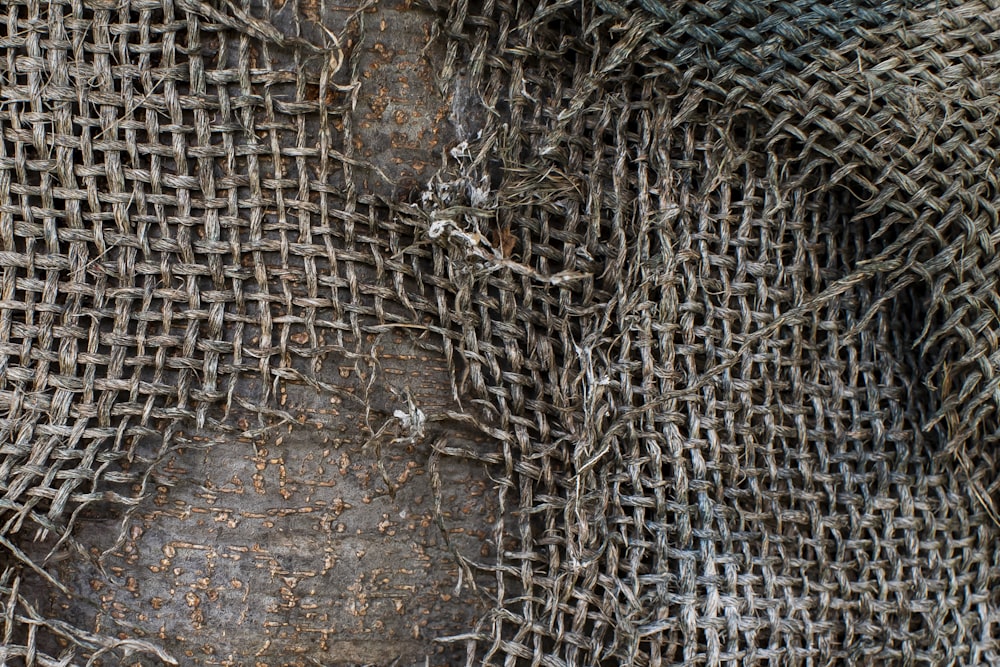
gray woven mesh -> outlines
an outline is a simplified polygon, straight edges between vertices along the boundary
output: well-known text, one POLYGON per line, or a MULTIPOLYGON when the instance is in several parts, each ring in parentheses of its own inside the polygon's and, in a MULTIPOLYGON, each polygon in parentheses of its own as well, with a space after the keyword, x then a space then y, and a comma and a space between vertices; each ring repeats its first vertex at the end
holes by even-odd
POLYGON ((346 41, 313 25, 274 27, 264 6, 181 0, 7 0, 0 9, 0 445, 5 657, 8 664, 58 664, 53 634, 67 640, 67 662, 112 650, 168 659, 152 640, 93 635, 35 609, 22 581, 58 588, 45 557, 74 547, 73 524, 80 511, 136 504, 161 458, 197 428, 239 434, 235 410, 280 419, 279 383, 305 383, 320 392, 343 392, 328 360, 370 353, 370 336, 396 330, 445 355, 460 409, 427 416, 436 424, 479 428, 493 446, 474 451, 436 440, 436 455, 484 460, 497 484, 496 559, 456 552, 463 565, 487 576, 491 612, 456 638, 472 664, 595 665, 988 664, 1000 661, 1000 532, 997 521, 1000 376, 1000 154, 1000 6, 996 2, 624 1, 458 3, 436 8, 446 57, 434 64, 455 108, 457 142, 443 150, 441 170, 404 189, 355 152, 352 110, 365 91, 346 41))

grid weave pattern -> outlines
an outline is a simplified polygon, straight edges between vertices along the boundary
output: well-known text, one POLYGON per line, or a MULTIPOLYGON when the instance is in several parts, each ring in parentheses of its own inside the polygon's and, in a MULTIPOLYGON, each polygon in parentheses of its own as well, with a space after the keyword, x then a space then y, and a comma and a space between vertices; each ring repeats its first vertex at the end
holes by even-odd
MULTIPOLYGON (((0 7, 0 385, 0 540, 6 548, 2 587, 8 598, 7 633, 0 653, 8 660, 35 659, 38 629, 72 635, 70 628, 39 617, 23 594, 22 573, 33 570, 57 586, 44 566, 18 546, 47 533, 53 555, 72 540, 72 521, 85 506, 135 506, 157 461, 193 427, 235 430, 227 416, 235 408, 270 415, 280 408, 271 398, 277 382, 307 380, 323 386, 315 370, 326 355, 353 352, 374 324, 421 320, 401 288, 410 256, 421 253, 384 214, 378 224, 368 196, 355 190, 351 111, 358 53, 279 32, 267 22, 268 5, 245 11, 196 2, 15 0, 0 7)), ((76 635, 84 652, 117 646, 131 650, 148 645, 76 635)))
POLYGON ((322 361, 329 356, 362 354, 365 337, 396 327, 434 337, 450 363, 464 412, 429 416, 476 425, 495 440, 495 451, 462 451, 441 440, 438 453, 486 460, 498 482, 497 560, 465 563, 495 574, 494 612, 466 634, 470 664, 607 665, 984 664, 1000 660, 1000 540, 996 448, 1000 350, 998 148, 1000 7, 994 2, 662 2, 658 0, 456 3, 442 9, 443 75, 479 122, 414 203, 384 201, 358 187, 351 112, 360 86, 346 38, 318 44, 271 26, 268 7, 179 0, 10 0, 0 16, 0 474, 6 659, 35 659, 39 628, 73 638, 84 654, 114 648, 165 656, 145 641, 98 638, 37 614, 20 590, 23 573, 48 574, 20 548, 36 528, 68 542, 75 514, 92 503, 135 504, 156 461, 191 427, 229 429, 231 409, 277 414, 273 386, 290 381, 338 392, 322 361))
POLYGON ((596 1, 592 3, 492 3, 452 6, 447 26, 457 75, 472 78, 491 114, 460 169, 485 212, 452 225, 492 239, 490 271, 469 278, 465 293, 478 296, 480 319, 464 326, 463 353, 475 391, 490 398, 502 450, 502 502, 518 520, 497 525, 496 539, 517 538, 495 565, 500 600, 469 650, 487 664, 593 665, 985 664, 999 660, 997 490, 998 259, 998 8, 996 3, 756 2, 596 1))

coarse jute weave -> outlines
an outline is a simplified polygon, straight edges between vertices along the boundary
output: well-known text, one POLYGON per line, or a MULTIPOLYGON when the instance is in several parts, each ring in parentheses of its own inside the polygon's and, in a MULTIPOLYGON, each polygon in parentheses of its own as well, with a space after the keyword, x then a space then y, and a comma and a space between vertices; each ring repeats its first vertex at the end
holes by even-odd
POLYGON ((69 639, 67 663, 112 650, 169 658, 148 640, 98 637, 36 612, 20 587, 26 574, 60 585, 25 545, 48 534, 52 556, 73 547, 73 520, 84 507, 138 502, 159 460, 193 428, 239 430, 226 416, 234 409, 281 416, 273 388, 286 381, 339 391, 323 361, 365 353, 366 335, 399 328, 445 353, 464 410, 426 418, 474 425, 493 439, 492 451, 464 451, 440 437, 436 453, 485 460, 499 484, 495 563, 457 553, 466 566, 494 573, 492 612, 464 636, 470 664, 601 665, 996 664, 1000 659, 1000 463, 998 456, 1000 388, 1000 5, 995 1, 679 1, 459 2, 437 8, 448 58, 438 64, 459 138, 432 179, 392 200, 366 189, 360 176, 378 171, 353 153, 351 111, 361 90, 348 41, 330 32, 281 32, 268 21, 269 6, 195 0, 7 0, 0 9, 0 539, 3 548, 4 654, 7 663, 66 664, 42 651, 46 633, 69 639))

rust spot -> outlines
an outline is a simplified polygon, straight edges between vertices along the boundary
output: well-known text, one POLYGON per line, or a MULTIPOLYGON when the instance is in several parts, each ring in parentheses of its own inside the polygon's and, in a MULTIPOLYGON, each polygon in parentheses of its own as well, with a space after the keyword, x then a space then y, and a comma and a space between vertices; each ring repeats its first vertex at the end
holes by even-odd
POLYGON ((506 259, 510 258, 517 242, 515 235, 510 230, 507 226, 494 230, 493 241, 494 246, 500 249, 503 257, 506 259))
POLYGON ((300 0, 298 6, 308 20, 315 22, 320 22, 321 20, 320 5, 319 0, 300 0))
POLYGON ((392 132, 390 136, 390 146, 394 149, 403 149, 416 150, 420 148, 422 143, 417 140, 412 139, 402 132, 392 132))
POLYGON ((406 203, 415 203, 419 197, 420 189, 420 185, 418 181, 411 176, 403 176, 397 183, 396 190, 394 194, 394 198, 397 202, 406 203))
POLYGON ((388 62, 392 60, 396 53, 393 49, 387 48, 382 42, 377 42, 372 46, 372 51, 378 54, 383 59, 388 62))
POLYGON ((368 103, 374 114, 376 119, 381 117, 385 111, 390 101, 388 88, 384 86, 379 88, 377 95, 371 98, 368 103))

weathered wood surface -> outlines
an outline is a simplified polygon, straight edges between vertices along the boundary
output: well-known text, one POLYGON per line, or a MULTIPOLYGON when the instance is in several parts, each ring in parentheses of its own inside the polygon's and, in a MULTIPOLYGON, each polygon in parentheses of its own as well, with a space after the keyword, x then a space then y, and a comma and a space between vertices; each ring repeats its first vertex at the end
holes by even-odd
MULTIPOLYGON (((127 542, 106 560, 104 573, 95 563, 67 557, 54 568, 72 591, 72 598, 53 593, 45 602, 49 613, 91 631, 155 641, 184 665, 443 665, 459 663, 465 647, 436 644, 435 638, 468 631, 485 610, 481 595, 462 585, 451 547, 476 557, 488 555, 487 532, 494 513, 492 484, 486 471, 476 464, 446 458, 440 465, 444 519, 451 546, 447 545, 435 518, 431 469, 431 436, 375 448, 367 442, 396 409, 407 410, 407 397, 429 414, 455 405, 444 359, 400 337, 386 335, 357 345, 373 353, 373 363, 326 358, 322 378, 364 398, 373 411, 369 415, 352 402, 299 386, 281 387, 281 405, 299 421, 273 428, 254 441, 199 433, 206 447, 177 450, 156 473, 155 492, 143 501, 130 525, 127 542), (397 491, 389 496, 377 456, 397 491)), ((379 5, 365 14, 366 32, 360 45, 361 87, 354 121, 357 148, 403 189, 414 187, 432 172, 453 135, 449 101, 439 96, 433 81, 435 49, 425 50, 433 17, 408 5, 379 5)), ((277 17, 289 22, 297 10, 307 31, 317 32, 316 20, 337 32, 356 8, 276 1, 277 17)), ((114 544, 120 517, 91 510, 79 519, 78 540, 95 555, 114 544)), ((405 196, 381 183, 362 183, 381 196, 405 196)), ((452 429, 448 437, 476 447, 473 435, 452 429)), ((155 664, 140 655, 127 664, 155 664)))

